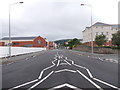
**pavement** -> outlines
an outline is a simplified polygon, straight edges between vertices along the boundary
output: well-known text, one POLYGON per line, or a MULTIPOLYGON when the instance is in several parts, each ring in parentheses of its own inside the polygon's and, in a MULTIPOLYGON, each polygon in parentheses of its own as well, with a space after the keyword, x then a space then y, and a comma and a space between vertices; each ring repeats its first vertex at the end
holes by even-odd
POLYGON ((120 90, 119 88, 118 79, 118 65, 117 63, 107 62, 100 60, 97 58, 89 57, 80 53, 73 51, 66 50, 62 49, 58 50, 53 50, 47 51, 41 54, 41 53, 31 56, 33 57, 22 58, 24 59, 18 61, 11 64, 4 64, 2 67, 2 77, 3 81, 2 86, 3 84, 3 90, 20 90, 24 88, 26 90, 37 90, 35 89, 42 90, 64 90, 62 89, 69 90, 86 90, 90 89, 94 90, 120 90))
POLYGON ((92 54, 88 52, 84 52, 73 50, 68 50, 76 53, 79 55, 79 54, 90 57, 100 59, 98 60, 103 60, 107 62, 118 63, 120 62, 118 62, 119 58, 118 60, 118 54, 100 54, 94 53, 92 54))
POLYGON ((16 55, 9 57, 11 58, 8 57, 0 58, 0 65, 9 64, 13 64, 11 63, 18 62, 20 60, 24 60, 25 59, 26 60, 31 57, 34 57, 38 55, 41 55, 47 51, 48 50, 44 51, 40 51, 31 53, 16 55))

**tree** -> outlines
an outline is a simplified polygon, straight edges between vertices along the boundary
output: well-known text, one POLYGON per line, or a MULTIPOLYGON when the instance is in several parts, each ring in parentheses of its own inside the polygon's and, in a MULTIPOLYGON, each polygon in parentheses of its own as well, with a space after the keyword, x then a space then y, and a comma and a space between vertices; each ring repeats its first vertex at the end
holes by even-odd
POLYGON ((68 42, 69 49, 73 49, 71 48, 75 47, 80 44, 80 41, 76 38, 73 39, 69 41, 68 42))
POLYGON ((119 46, 120 46, 120 31, 118 31, 118 32, 112 35, 113 36, 112 39, 112 44, 119 46))
POLYGON ((96 45, 101 46, 105 44, 106 41, 107 43, 106 36, 104 35, 97 35, 95 39, 95 44, 98 44, 96 45))

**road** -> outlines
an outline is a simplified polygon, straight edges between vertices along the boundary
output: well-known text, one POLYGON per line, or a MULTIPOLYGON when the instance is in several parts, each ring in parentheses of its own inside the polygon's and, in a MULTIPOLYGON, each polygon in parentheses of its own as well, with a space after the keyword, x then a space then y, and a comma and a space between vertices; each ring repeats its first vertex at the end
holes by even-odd
POLYGON ((22 60, 19 61, 12 64, 3 65, 2 69, 3 89, 6 90, 17 90, 17 89, 21 90, 21 88, 25 88, 27 90, 33 90, 37 88, 39 88, 39 90, 63 90, 63 88, 67 88, 64 90, 84 90, 88 89, 103 90, 118 90, 118 64, 109 62, 105 62, 101 60, 94 58, 89 57, 78 54, 68 50, 64 50, 60 49, 62 50, 51 50, 41 55, 35 55, 32 57, 22 60))

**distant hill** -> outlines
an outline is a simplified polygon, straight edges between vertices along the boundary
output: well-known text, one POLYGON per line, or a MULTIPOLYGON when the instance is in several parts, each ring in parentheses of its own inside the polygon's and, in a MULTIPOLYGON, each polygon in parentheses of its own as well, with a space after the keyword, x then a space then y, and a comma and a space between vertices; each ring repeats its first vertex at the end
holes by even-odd
POLYGON ((53 41, 57 44, 64 44, 64 43, 69 41, 70 40, 72 39, 61 39, 63 40, 59 40, 53 41))

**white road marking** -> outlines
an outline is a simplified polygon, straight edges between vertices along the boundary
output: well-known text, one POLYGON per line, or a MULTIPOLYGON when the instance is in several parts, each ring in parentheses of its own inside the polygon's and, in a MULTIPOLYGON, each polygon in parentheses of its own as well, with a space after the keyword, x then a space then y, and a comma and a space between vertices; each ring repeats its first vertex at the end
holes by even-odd
POLYGON ((120 90, 118 87, 114 86, 103 81, 96 78, 92 78, 95 80, 106 85, 116 89, 120 90))
POLYGON ((30 59, 28 58, 24 59, 26 60, 30 59))
POLYGON ((76 71, 86 79, 97 88, 100 90, 104 90, 102 88, 95 83, 85 75, 78 70, 76 71))
POLYGON ((54 72, 56 73, 62 72, 66 71, 76 73, 76 71, 68 69, 64 69, 60 70, 54 72))
POLYGON ((38 79, 42 79, 41 78, 43 74, 44 70, 42 70, 38 78, 38 79))
POLYGON ((65 87, 65 86, 76 90, 83 90, 81 89, 80 89, 74 86, 67 83, 61 85, 51 88, 53 89, 47 89, 50 90, 54 90, 65 87))
POLYGON ((38 79, 34 79, 36 80, 33 80, 29 82, 19 85, 10 89, 7 90, 11 90, 16 89, 29 84, 33 83, 38 81, 38 79))
MULTIPOLYGON (((57 66, 61 65, 61 64, 69 64, 69 65, 72 65, 68 61, 71 61, 73 65, 86 70, 88 73, 90 77, 91 78, 101 83, 105 84, 106 85, 110 86, 110 87, 120 90, 119 88, 113 85, 110 84, 103 81, 93 77, 92 73, 90 72, 90 70, 85 67, 76 64, 74 64, 74 61, 73 60, 67 59, 67 57, 65 57, 65 60, 64 60, 66 63, 60 63, 60 61, 63 61, 63 60, 58 60, 57 66)), ((18 86, 14 87, 12 89, 8 89, 9 90, 15 89, 38 81, 38 80, 41 79, 42 76, 44 71, 47 70, 55 66, 56 64, 54 62, 57 61, 57 59, 56 59, 57 57, 59 57, 59 58, 63 58, 63 55, 59 55, 57 51, 58 56, 57 55, 55 55, 56 56, 56 58, 54 57, 55 60, 54 61, 52 61, 52 63, 54 65, 50 66, 42 70, 39 76, 38 79, 35 79, 36 80, 31 81, 24 84, 18 85, 18 86)), ((103 90, 100 86, 97 85, 96 83, 93 82, 91 79, 88 78, 87 76, 84 75, 83 73, 80 72, 78 69, 77 71, 74 71, 75 70, 63 69, 63 70, 58 70, 58 71, 55 71, 55 73, 58 73, 58 72, 69 71, 69 72, 73 72, 74 73, 78 72, 79 74, 81 74, 84 78, 87 79, 88 81, 91 82, 93 85, 96 86, 98 89, 103 90)), ((29 90, 37 86, 38 84, 42 83, 45 80, 52 74, 54 71, 51 72, 51 73, 48 74, 46 77, 43 78, 42 80, 39 81, 39 82, 33 85, 32 87, 29 88, 29 90)), ((100 58, 97 58, 103 61, 103 59, 100 58)), ((28 60, 28 58, 25 59, 28 60)), ((66 83, 65 85, 67 85, 66 83)), ((110 60, 113 61, 113 60, 110 60)), ((107 61, 107 60, 106 60, 107 61)), ((69 86, 69 85, 68 85, 69 86)), ((78 90, 78 89, 77 90, 78 90)))
POLYGON ((33 57, 33 58, 37 56, 35 55, 31 57, 33 57))
POLYGON ((71 65, 68 61, 64 60, 68 65, 71 65))
POLYGON ((15 62, 10 62, 12 63, 8 63, 7 65, 13 64, 15 62))
POLYGON ((51 68, 55 66, 56 65, 53 65, 48 67, 42 70, 44 70, 44 71, 51 68))
POLYGON ((52 75, 54 71, 51 72, 45 77, 37 83, 30 87, 28 90, 30 90, 36 87, 37 86, 49 77, 51 76, 49 75, 52 75))
POLYGON ((80 68, 86 69, 88 68, 75 64, 72 65, 76 66, 80 68))
POLYGON ((60 63, 60 65, 67 65, 67 63, 60 63))
POLYGON ((60 60, 58 60, 57 66, 59 66, 60 60))
POLYGON ((89 69, 86 69, 90 77, 93 78, 93 76, 90 71, 89 69))
POLYGON ((72 62, 73 65, 74 63, 74 61, 69 59, 65 59, 72 62))

